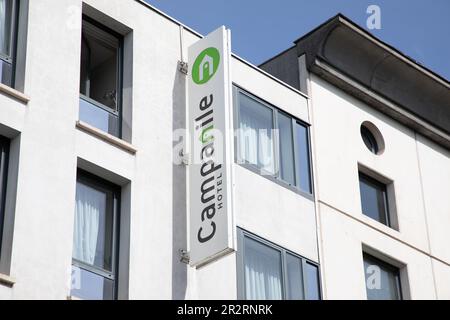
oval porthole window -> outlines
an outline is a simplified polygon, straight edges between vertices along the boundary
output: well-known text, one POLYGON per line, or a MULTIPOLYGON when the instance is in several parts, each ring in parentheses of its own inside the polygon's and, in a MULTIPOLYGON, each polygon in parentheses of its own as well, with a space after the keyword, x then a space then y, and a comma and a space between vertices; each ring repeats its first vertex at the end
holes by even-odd
POLYGON ((365 121, 361 126, 360 131, 362 139, 366 147, 374 154, 379 155, 383 153, 384 149, 384 140, 381 133, 375 125, 370 122, 365 121))

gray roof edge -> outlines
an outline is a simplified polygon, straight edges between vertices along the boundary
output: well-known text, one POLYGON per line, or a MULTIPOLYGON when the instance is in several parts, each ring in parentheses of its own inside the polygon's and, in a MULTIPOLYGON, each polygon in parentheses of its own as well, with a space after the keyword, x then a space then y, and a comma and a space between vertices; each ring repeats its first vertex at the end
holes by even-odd
POLYGON ((310 68, 312 72, 327 81, 354 97, 365 102, 375 109, 389 116, 393 119, 401 123, 426 137, 450 151, 450 135, 436 127, 435 125, 403 108, 395 103, 371 90, 350 77, 342 73, 337 69, 318 58, 310 68))
POLYGON ((337 14, 311 31, 294 41, 297 46, 302 42, 309 41, 312 36, 316 36, 318 34, 323 37, 324 30, 326 33, 340 25, 345 26, 362 36, 387 52, 411 66, 436 81, 450 89, 450 82, 441 75, 424 66, 415 60, 394 47, 381 40, 359 26, 351 20, 341 13, 337 14))

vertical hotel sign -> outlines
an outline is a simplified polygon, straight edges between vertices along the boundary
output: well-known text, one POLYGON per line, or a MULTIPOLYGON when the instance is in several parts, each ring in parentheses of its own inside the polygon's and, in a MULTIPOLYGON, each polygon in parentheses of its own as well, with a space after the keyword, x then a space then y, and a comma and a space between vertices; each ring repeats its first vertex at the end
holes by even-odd
POLYGON ((188 51, 189 61, 189 72, 188 93, 189 109, 188 114, 191 143, 190 148, 191 162, 189 166, 189 212, 190 266, 196 266, 202 265, 216 258, 234 250, 234 228, 232 192, 233 134, 231 86, 230 67, 231 58, 230 43, 230 32, 222 27, 190 46, 188 51))

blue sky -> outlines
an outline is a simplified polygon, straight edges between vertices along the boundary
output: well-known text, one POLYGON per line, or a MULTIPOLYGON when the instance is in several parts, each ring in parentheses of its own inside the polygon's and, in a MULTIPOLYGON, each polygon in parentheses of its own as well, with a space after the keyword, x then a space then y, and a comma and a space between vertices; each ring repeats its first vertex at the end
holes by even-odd
POLYGON ((430 69, 449 80, 450 76, 450 0, 277 0, 145 0, 149 3, 202 34, 207 34, 223 24, 231 29, 233 52, 245 59, 257 65, 292 45, 295 40, 336 14, 340 12, 366 29, 366 21, 369 16, 366 12, 368 6, 374 4, 381 8, 381 29, 368 31, 430 69))

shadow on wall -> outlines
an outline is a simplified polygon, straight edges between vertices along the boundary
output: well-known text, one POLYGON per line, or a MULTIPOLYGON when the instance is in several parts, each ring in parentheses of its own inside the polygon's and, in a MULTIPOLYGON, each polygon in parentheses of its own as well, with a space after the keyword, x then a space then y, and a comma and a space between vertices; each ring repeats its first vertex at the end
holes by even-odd
MULTIPOLYGON (((172 241, 173 245, 172 260, 172 299, 179 300, 185 299, 187 284, 187 265, 181 262, 179 250, 182 249, 186 250, 187 246, 186 189, 187 175, 187 168, 182 164, 176 164, 179 159, 178 149, 174 148, 173 158, 174 157, 172 169, 172 183, 173 187, 172 192, 172 241)), ((175 72, 175 80, 172 95, 173 106, 172 114, 173 132, 178 129, 182 129, 186 128, 186 107, 185 102, 186 96, 185 92, 186 78, 176 67, 175 72)), ((182 141, 173 141, 173 148, 181 142, 182 141)))

